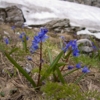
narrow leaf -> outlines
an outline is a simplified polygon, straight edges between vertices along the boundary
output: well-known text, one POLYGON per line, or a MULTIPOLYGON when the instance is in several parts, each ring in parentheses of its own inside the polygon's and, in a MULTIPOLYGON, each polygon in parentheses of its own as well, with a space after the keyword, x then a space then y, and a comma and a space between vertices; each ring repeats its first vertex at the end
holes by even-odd
POLYGON ((51 49, 48 49, 48 53, 50 62, 50 65, 53 61, 52 56, 50 50, 51 49))
POLYGON ((65 66, 67 64, 63 62, 59 62, 61 63, 57 63, 55 68, 52 70, 55 71, 56 69, 57 66, 58 68, 62 66, 65 66))
POLYGON ((33 86, 34 87, 36 87, 36 85, 34 81, 33 80, 23 68, 11 57, 8 53, 4 52, 4 53, 11 63, 23 74, 26 78, 33 86))
POLYGON ((55 69, 56 65, 64 53, 64 51, 61 51, 57 57, 55 59, 47 70, 41 78, 41 81, 48 77, 54 69, 55 69))
POLYGON ((74 72, 75 71, 79 70, 80 69, 76 69, 72 70, 62 76, 64 77, 74 72))
POLYGON ((61 73, 61 72, 57 66, 56 70, 58 75, 58 77, 63 84, 65 83, 64 79, 61 73))
POLYGON ((17 48, 13 48, 9 53, 10 55, 19 49, 17 48))
POLYGON ((64 57, 64 59, 67 59, 70 55, 72 52, 72 50, 70 50, 64 57))

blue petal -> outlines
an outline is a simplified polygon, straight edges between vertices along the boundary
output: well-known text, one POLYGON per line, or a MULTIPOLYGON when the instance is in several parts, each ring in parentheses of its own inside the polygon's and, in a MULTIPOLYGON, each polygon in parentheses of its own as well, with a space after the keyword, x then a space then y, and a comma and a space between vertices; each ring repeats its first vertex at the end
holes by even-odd
POLYGON ((7 38, 5 38, 4 41, 6 44, 9 44, 9 39, 7 38))
POLYGON ((74 67, 69 65, 68 68, 70 70, 74 68, 74 67))
POLYGON ((41 40, 43 43, 47 38, 48 40, 48 36, 46 35, 44 35, 41 40))
POLYGON ((85 66, 82 70, 83 73, 87 73, 91 71, 85 66))
POLYGON ((81 64, 79 62, 77 65, 76 63, 76 68, 80 69, 81 68, 81 64))

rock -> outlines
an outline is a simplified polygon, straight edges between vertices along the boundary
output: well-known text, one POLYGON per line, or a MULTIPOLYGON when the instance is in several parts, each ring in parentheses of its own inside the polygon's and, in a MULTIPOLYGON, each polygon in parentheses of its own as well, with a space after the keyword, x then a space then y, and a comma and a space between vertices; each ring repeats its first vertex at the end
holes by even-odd
POLYGON ((0 23, 5 22, 7 15, 5 9, 1 8, 0 9, 0 23))
POLYGON ((88 5, 93 6, 100 7, 100 0, 62 0, 64 1, 75 2, 76 3, 88 5))
POLYGON ((65 33, 66 32, 71 33, 75 33, 75 32, 85 29, 83 27, 79 27, 73 26, 70 25, 70 21, 67 19, 55 19, 57 20, 53 20, 49 22, 47 22, 44 26, 48 28, 50 32, 51 31, 54 31, 56 34, 56 32, 61 33, 65 33))
POLYGON ((81 49, 82 52, 89 53, 93 52, 93 47, 86 46, 82 46, 81 49))
POLYGON ((80 51, 83 52, 87 53, 91 53, 93 50, 92 42, 88 39, 81 39, 77 40, 77 45, 78 45, 82 44, 83 45, 79 47, 80 51))
POLYGON ((61 32, 62 29, 69 27, 69 20, 67 19, 55 19, 57 20, 53 20, 51 21, 46 23, 45 26, 46 27, 50 30, 54 30, 56 32, 61 32))
POLYGON ((92 3, 92 0, 84 0, 84 4, 89 5, 93 4, 92 3))
POLYGON ((91 46, 92 46, 92 42, 88 39, 80 39, 77 41, 77 45, 78 45, 82 44, 86 46, 86 45, 91 46))
POLYGON ((23 16, 23 14, 21 10, 15 6, 11 6, 13 7, 7 7, 5 10, 7 14, 6 22, 12 23, 16 26, 22 26, 22 24, 23 24, 25 20, 23 16))

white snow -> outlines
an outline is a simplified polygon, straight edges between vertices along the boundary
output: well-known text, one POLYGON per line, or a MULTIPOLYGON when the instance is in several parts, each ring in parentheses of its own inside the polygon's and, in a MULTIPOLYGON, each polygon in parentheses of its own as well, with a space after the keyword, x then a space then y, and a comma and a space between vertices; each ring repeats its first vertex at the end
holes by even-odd
POLYGON ((78 4, 65 1, 57 0, 0 0, 0 7, 4 7, 3 8, 10 6, 15 5, 20 8, 21 8, 26 19, 26 23, 25 24, 29 25, 33 24, 34 25, 43 24, 54 19, 58 18, 63 19, 61 18, 66 18, 70 19, 70 24, 73 26, 77 26, 86 27, 87 29, 96 30, 100 31, 100 8, 92 7, 84 5, 82 5, 78 4))
POLYGON ((100 39, 100 32, 94 33, 93 33, 89 31, 88 30, 87 28, 86 30, 82 30, 77 32, 77 35, 84 34, 86 34, 95 36, 95 37, 100 39))

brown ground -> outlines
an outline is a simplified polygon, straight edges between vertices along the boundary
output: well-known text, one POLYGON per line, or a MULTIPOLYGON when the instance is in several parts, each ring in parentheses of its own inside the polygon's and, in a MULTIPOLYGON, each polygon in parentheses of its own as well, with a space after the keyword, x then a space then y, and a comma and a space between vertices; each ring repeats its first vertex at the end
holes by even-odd
MULTIPOLYGON (((38 94, 27 81, 19 72, 19 71, 15 69, 11 63, 9 63, 9 62, 0 51, 0 92, 3 94, 0 96, 0 100, 46 100, 43 97, 42 93, 38 92, 38 94), (13 76, 11 77, 10 75, 11 73, 13 76), (13 72, 16 71, 15 73, 13 72), (16 75, 14 75, 12 74, 14 74, 16 75)), ((100 73, 99 69, 93 68, 91 68, 91 72, 88 74, 87 75, 84 79, 81 80, 80 84, 79 84, 81 88, 83 91, 88 90, 98 90, 100 93, 100 73)), ((0 25, 0 34, 3 39, 3 36, 11 37, 14 42, 15 45, 16 43, 19 39, 17 38, 18 36, 18 34, 16 34, 10 29, 9 25, 0 25)), ((77 73, 73 73, 73 74, 66 77, 66 82, 73 82, 77 77, 78 76, 82 73, 78 72, 77 73)), ((59 39, 58 37, 62 34, 57 35, 55 34, 49 33, 51 41, 53 41, 53 43, 55 43, 59 44, 59 39)), ((74 38, 72 37, 74 36, 72 36, 68 34, 65 36, 68 41, 74 38)), ((34 31, 34 33, 38 31, 40 29, 36 28, 38 29, 34 28, 36 29, 27 29, 26 31, 30 30, 31 32, 34 31)), ((21 31, 23 30, 17 29, 15 30, 17 31, 21 31)), ((34 77, 35 77, 38 75, 36 74, 34 77)), ((27 63, 29 63, 28 60, 27 63)), ((21 44, 16 44, 19 45, 21 44)), ((33 38, 32 36, 31 38, 33 38)))

